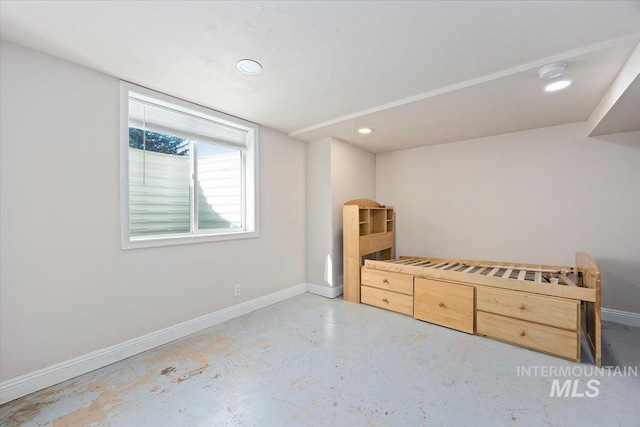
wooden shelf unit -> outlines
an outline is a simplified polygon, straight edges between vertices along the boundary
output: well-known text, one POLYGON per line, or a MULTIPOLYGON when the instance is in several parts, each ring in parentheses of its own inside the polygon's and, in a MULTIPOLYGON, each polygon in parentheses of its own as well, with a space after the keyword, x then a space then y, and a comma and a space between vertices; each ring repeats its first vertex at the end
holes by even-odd
POLYGON ((343 257, 344 279, 344 300, 361 303, 360 274, 364 256, 377 253, 377 259, 386 260, 393 258, 394 254, 394 211, 392 207, 383 206, 373 200, 365 199, 358 199, 345 203, 343 210, 343 243, 344 253, 343 257))

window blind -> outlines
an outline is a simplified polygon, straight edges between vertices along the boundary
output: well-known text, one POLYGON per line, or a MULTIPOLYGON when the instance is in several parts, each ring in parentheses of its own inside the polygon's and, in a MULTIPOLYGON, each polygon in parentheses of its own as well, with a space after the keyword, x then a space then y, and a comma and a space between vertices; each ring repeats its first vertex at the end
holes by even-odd
POLYGON ((129 96, 129 126, 144 130, 171 135, 186 139, 230 146, 243 150, 247 149, 247 136, 248 132, 244 129, 230 126, 185 112, 172 109, 135 98, 129 96))

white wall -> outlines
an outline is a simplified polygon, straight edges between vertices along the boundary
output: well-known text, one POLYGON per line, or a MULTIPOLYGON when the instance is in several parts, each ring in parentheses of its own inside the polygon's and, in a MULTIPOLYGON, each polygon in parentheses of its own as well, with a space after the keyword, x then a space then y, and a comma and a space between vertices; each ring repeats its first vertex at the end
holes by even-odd
POLYGON ((345 202, 357 198, 375 198, 375 155, 334 138, 325 138, 307 144, 306 162, 307 178, 307 277, 309 282, 314 284, 335 287, 343 284, 342 236, 342 207, 345 202))
POLYGON ((419 255, 574 265, 574 252, 582 250, 593 256, 603 275, 603 307, 640 313, 640 131, 588 138, 584 122, 511 134, 381 154, 377 158, 377 199, 395 207, 397 222, 397 253, 401 255, 419 255))
POLYGON ((376 179, 376 156, 371 153, 337 139, 332 138, 331 151, 331 166, 332 230, 333 286, 343 285, 343 224, 342 217, 344 202, 351 200, 361 198, 375 199, 376 179))
POLYGON ((305 145, 264 126, 260 135, 260 238, 122 251, 120 247, 119 164, 118 118, 119 82, 115 78, 10 45, 1 44, 1 222, 0 293, 1 377, 3 381, 62 361, 305 282, 305 145), (243 296, 234 299, 232 286, 242 282, 243 296))
POLYGON ((330 280, 331 238, 331 138, 327 138, 309 143, 306 147, 306 208, 307 214, 306 218, 307 248, 306 257, 307 281, 317 285, 329 285, 330 280))

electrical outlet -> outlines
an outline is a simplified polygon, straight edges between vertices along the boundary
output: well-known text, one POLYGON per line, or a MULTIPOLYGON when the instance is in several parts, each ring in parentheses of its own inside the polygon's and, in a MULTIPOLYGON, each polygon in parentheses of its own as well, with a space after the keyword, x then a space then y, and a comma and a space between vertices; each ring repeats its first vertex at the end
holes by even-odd
POLYGON ((236 297, 240 296, 242 292, 241 285, 242 284, 236 284, 234 287, 234 296, 236 297))

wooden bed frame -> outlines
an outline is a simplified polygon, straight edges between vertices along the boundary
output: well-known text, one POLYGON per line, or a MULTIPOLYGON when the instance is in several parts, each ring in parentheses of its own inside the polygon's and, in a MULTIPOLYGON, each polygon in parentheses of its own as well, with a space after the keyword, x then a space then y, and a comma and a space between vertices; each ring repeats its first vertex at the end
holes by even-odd
POLYGON ((393 209, 366 198, 345 203, 344 209, 344 298, 349 301, 365 303, 411 315, 417 318, 471 333, 483 335, 574 360, 580 361, 581 330, 585 333, 595 364, 601 367, 601 280, 598 268, 589 255, 583 252, 576 253, 576 266, 566 266, 441 258, 404 256, 393 259, 395 233, 393 209), (378 210, 385 210, 386 227, 365 226, 378 214, 378 210), (377 259, 362 259, 368 254, 377 254, 377 259), (512 331, 518 331, 522 338, 509 336, 512 331))

